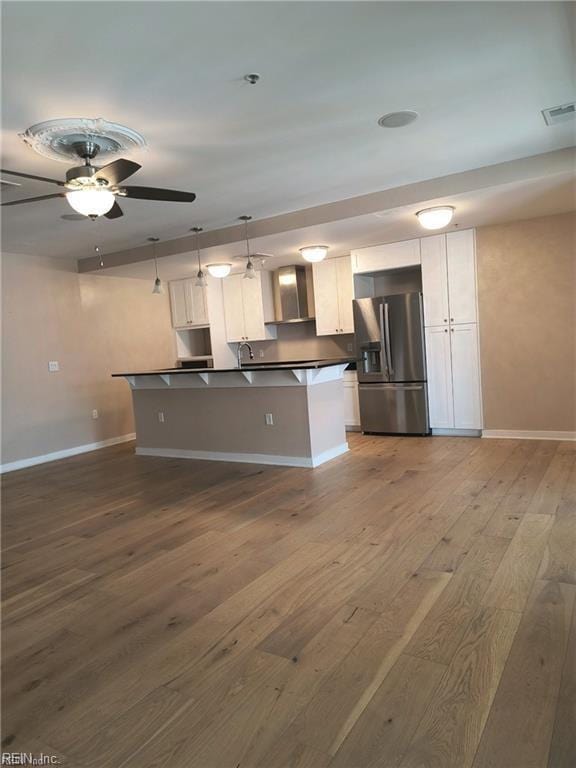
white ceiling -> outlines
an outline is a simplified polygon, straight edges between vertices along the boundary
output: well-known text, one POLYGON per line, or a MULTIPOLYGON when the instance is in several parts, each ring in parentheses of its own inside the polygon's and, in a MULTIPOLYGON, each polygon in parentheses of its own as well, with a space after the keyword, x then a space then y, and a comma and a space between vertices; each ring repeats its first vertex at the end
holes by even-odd
MULTIPOLYGON (((330 243, 329 257, 346 256, 354 248, 435 234, 422 229, 414 215, 419 206, 412 205, 324 224, 251 239, 251 251, 270 255, 263 268, 273 270, 289 264, 306 263, 297 250, 304 245, 312 243, 330 243)), ((574 210, 576 189, 572 174, 558 174, 552 177, 488 188, 444 199, 440 198, 428 202, 436 204, 451 203, 457 207, 451 226, 446 231, 507 222, 574 210)), ((197 270, 197 256, 193 251, 165 257, 159 260, 159 270, 162 280, 194 276, 197 270)), ((239 242, 204 249, 201 253, 202 264, 229 260, 234 266, 233 271, 238 272, 244 269, 245 243, 239 242)), ((155 275, 153 261, 149 260, 99 270, 102 275, 138 278, 153 280, 155 275)))
MULTIPOLYGON (((539 110, 574 100, 574 50, 571 35, 574 4, 547 2, 356 3, 352 2, 12 2, 3 4, 3 112, 2 117, 3 167, 61 177, 66 166, 39 156, 23 145, 16 134, 37 121, 66 116, 103 117, 143 132, 150 149, 136 158, 144 165, 132 183, 180 188, 198 193, 194 205, 124 201, 125 217, 116 221, 66 222, 59 215, 72 212, 62 199, 3 210, 3 245, 9 251, 82 257, 91 255, 96 241, 108 252, 136 246, 153 234, 163 239, 182 237, 194 223, 210 229, 230 224, 243 212, 258 218, 574 145, 574 122, 546 127, 539 110), (405 129, 383 130, 375 124, 380 114, 399 109, 417 109, 421 119, 405 129), (257 87, 243 83, 242 74, 255 71, 263 76, 257 87)), ((43 183, 27 182, 12 196, 34 196, 55 190, 43 183)))

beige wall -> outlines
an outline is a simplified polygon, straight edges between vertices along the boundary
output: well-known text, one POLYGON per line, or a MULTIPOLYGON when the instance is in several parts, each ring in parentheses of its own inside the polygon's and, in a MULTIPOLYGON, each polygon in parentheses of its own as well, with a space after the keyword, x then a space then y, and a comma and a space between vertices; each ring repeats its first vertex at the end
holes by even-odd
POLYGON ((569 213, 499 225, 482 227, 477 230, 477 253, 484 419, 486 429, 576 431, 576 214, 569 213))
POLYGON ((134 432, 131 398, 127 382, 110 378, 110 372, 142 368, 158 368, 174 364, 175 356, 167 295, 152 295, 149 281, 76 274, 76 262, 4 253, 2 262, 2 464, 107 439, 134 432), (61 372, 48 373, 48 360, 59 360, 61 372), (92 409, 99 409, 99 420, 92 420, 92 409))
POLYGON ((354 352, 349 350, 348 346, 353 344, 354 338, 353 334, 345 334, 333 336, 316 336, 315 324, 311 322, 277 325, 277 339, 268 341, 252 343, 256 361, 291 361, 346 357, 354 357, 354 352), (262 359, 259 354, 261 349, 265 353, 262 359))

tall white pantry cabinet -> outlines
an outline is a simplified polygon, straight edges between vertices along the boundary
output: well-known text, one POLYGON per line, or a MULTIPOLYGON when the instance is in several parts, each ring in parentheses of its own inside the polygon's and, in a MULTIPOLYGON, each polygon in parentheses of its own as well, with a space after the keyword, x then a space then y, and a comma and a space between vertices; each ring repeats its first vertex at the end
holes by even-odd
POLYGON ((421 258, 430 420, 432 430, 482 430, 481 380, 480 375, 475 245, 475 230, 463 230, 421 239, 421 258))

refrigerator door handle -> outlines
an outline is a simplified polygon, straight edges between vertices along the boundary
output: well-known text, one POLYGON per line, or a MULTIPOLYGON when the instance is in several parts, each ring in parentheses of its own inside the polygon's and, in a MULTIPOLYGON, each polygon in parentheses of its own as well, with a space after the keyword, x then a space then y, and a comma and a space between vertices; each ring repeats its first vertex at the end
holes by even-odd
POLYGON ((392 377, 394 373, 391 349, 390 333, 389 310, 389 306, 386 301, 384 304, 384 322, 385 332, 386 354, 388 367, 389 371, 389 375, 392 377))
POLYGON ((386 344, 385 333, 384 310, 384 304, 380 302, 379 307, 379 319, 380 323, 381 345, 382 350, 384 354, 385 370, 387 376, 389 376, 390 366, 388 356, 388 352, 386 344))

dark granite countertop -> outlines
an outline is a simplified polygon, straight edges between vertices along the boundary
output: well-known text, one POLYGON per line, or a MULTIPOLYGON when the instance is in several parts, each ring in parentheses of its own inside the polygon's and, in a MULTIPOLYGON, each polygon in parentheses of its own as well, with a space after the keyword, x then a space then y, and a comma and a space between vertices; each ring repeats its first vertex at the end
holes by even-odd
POLYGON ((252 363, 243 364, 241 368, 176 368, 129 372, 113 373, 113 377, 139 376, 152 375, 169 375, 208 373, 223 373, 245 371, 259 371, 266 370, 273 371, 278 370, 295 369, 299 370, 308 369, 316 369, 338 365, 349 364, 355 362, 353 358, 333 358, 329 359, 306 361, 258 363, 252 363))

